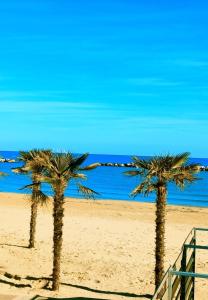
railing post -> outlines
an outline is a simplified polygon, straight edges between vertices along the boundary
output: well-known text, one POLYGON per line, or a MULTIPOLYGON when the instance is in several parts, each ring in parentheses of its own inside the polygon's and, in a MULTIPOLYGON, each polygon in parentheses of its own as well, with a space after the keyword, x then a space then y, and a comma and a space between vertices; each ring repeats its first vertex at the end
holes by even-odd
POLYGON ((208 233, 208 228, 193 228, 187 237, 184 243, 180 253, 176 261, 167 271, 159 287, 155 293, 152 299, 160 299, 173 300, 173 297, 182 300, 194 300, 195 296, 195 278, 201 278, 208 279, 208 274, 204 274, 196 273, 197 269, 196 264, 196 257, 197 259, 196 249, 201 249, 208 250, 208 246, 201 245, 197 245, 197 231, 207 231, 208 233), (180 267, 177 266, 180 265, 180 267))
MULTIPOLYGON (((195 273, 196 273, 196 248, 194 248, 193 251, 193 267, 192 272, 195 273)), ((195 294, 195 277, 193 277, 192 280, 192 289, 191 294, 192 292, 191 298, 192 296, 191 300, 194 300, 195 294)), ((193 243, 195 247, 196 245, 196 228, 194 228, 194 232, 193 243)))
MULTIPOLYGON (((187 248, 185 244, 183 247, 183 251, 181 263, 181 270, 182 272, 186 272, 186 264, 187 252, 187 248)), ((181 276, 181 293, 180 300, 185 300, 186 288, 186 278, 185 276, 181 276)))
POLYGON ((172 300, 172 268, 170 268, 168 272, 168 300, 172 300))

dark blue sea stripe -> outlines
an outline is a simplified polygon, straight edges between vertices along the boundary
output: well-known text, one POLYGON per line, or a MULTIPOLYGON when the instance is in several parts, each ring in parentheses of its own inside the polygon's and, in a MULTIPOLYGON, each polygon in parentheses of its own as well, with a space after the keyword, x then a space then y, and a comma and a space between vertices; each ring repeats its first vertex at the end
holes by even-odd
MULTIPOLYGON (((123 168, 103 167, 85 173, 88 175, 88 180, 82 183, 100 193, 100 195, 96 198, 101 199, 124 200, 134 200, 128 196, 135 186, 139 183, 139 179, 135 177, 128 177, 123 174, 123 168)), ((201 180, 199 180, 193 184, 188 186, 184 191, 182 191, 171 184, 169 185, 168 200, 168 204, 192 206, 208 207, 208 172, 201 172, 200 175, 201 180)), ((29 183, 29 179, 25 176, 21 175, 17 175, 11 172, 11 168, 20 165, 17 163, 13 164, 7 163, 0 163, 0 170, 9 174, 9 176, 0 179, 0 191, 9 192, 21 193, 26 191, 21 191, 18 189, 29 183)), ((110 162, 127 163, 131 162, 131 157, 124 155, 94 155, 90 155, 86 164, 97 162, 110 162)), ((81 198, 82 197, 78 192, 75 184, 73 182, 66 191, 66 195, 68 196, 81 198)), ((0 156, 8 158, 15 159, 18 157, 18 152, 0 151, 0 156)), ((155 200, 155 195, 153 194, 147 197, 139 196, 133 201, 154 202, 155 200)), ((195 163, 199 163, 202 165, 208 165, 208 158, 204 159, 191 158, 190 162, 195 163)), ((44 184, 44 191, 51 194, 51 190, 48 185, 44 184)))

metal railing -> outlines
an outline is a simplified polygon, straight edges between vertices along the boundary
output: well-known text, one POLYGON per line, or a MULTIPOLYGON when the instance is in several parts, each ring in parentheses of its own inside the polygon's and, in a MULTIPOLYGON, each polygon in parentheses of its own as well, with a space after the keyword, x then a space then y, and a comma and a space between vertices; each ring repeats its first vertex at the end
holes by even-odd
POLYGON ((208 228, 193 228, 182 245, 182 249, 178 257, 173 265, 169 267, 169 268, 165 274, 162 281, 160 285, 153 296, 152 300, 185 300, 194 300, 195 294, 195 278, 201 278, 208 279, 208 274, 196 273, 196 249, 208 250, 208 246, 196 245, 197 235, 197 231, 207 231, 208 233, 208 228))

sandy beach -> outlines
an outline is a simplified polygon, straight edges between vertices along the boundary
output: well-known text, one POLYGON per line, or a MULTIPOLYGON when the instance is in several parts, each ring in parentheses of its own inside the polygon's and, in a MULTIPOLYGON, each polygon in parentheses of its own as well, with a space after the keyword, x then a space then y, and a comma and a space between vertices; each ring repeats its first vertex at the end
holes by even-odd
MULTIPOLYGON (((53 231, 52 214, 52 207, 51 203, 44 207, 40 207, 37 222, 37 238, 36 249, 27 249, 29 232, 30 208, 29 196, 9 193, 0 193, 0 294, 18 294, 34 296, 39 295, 47 297, 59 297, 63 299, 69 299, 75 297, 102 299, 149 299, 154 291, 154 215, 155 209, 154 204, 122 201, 105 201, 82 200, 67 198, 65 205, 64 230, 62 260, 61 288, 58 294, 49 290, 51 282, 47 278, 51 276, 52 266, 52 235, 53 231)), ((208 227, 208 209, 203 208, 168 206, 167 210, 166 253, 166 268, 175 261, 184 240, 192 227, 208 227)), ((208 273, 208 255, 202 251, 197 255, 198 263, 197 267, 200 272, 208 273)), ((207 299, 206 294, 207 283, 204 279, 197 283, 197 299, 207 299)), ((201 237, 202 242, 206 241, 208 233, 201 237)))

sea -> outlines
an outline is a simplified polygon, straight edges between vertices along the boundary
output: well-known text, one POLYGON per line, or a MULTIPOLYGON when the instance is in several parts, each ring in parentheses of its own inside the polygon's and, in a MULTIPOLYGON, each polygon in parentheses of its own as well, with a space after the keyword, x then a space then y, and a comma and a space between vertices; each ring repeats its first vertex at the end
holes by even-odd
MULTIPOLYGON (((131 177, 124 175, 124 172, 131 169, 124 167, 99 167, 93 170, 85 172, 88 178, 79 182, 100 194, 96 196, 94 201, 101 199, 106 200, 124 200, 131 201, 150 202, 154 203, 156 197, 155 192, 146 197, 139 195, 135 198, 130 197, 130 193, 139 182, 139 177, 131 177)), ((168 196, 167 203, 171 205, 193 206, 202 207, 208 207, 208 172, 203 171, 197 175, 198 179, 197 181, 191 184, 187 185, 185 189, 181 190, 173 184, 169 184, 168 189, 168 196)), ((0 177, 0 192, 25 193, 31 193, 28 189, 21 190, 21 188, 30 183, 30 177, 13 173, 11 169, 20 166, 20 162, 14 163, 0 163, 0 171, 7 173, 8 176, 0 177)), ((90 154, 84 165, 86 165, 97 162, 106 163, 110 162, 115 163, 127 163, 132 162, 131 156, 127 155, 116 155, 90 154)), ((71 181, 65 192, 66 196, 78 198, 83 198, 83 196, 78 192, 75 180, 71 181)), ((12 159, 17 159, 19 155, 19 152, 9 151, 0 151, 0 157, 12 159)), ((204 166, 208 166, 208 158, 190 158, 190 163, 198 163, 204 166)), ((51 196, 52 192, 49 185, 45 184, 43 186, 43 190, 51 196)), ((142 156, 138 156, 142 158, 149 158, 142 156)))

